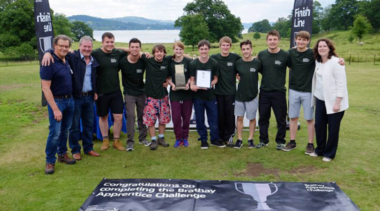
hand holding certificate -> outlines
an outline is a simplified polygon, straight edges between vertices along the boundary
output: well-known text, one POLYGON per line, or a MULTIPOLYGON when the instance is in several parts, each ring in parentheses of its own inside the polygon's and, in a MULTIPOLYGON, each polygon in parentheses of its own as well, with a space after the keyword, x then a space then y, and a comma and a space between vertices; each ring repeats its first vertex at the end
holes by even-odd
POLYGON ((211 79, 212 73, 211 75, 211 70, 197 70, 196 73, 196 86, 198 86, 200 88, 210 89, 211 87, 211 79))

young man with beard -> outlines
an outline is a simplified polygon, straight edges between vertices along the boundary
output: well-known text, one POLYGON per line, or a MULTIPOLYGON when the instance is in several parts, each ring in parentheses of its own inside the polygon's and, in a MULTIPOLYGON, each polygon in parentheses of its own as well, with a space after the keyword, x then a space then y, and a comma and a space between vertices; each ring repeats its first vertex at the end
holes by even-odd
POLYGON ((109 149, 109 137, 108 133, 109 129, 108 118, 110 108, 114 119, 113 132, 114 142, 113 147, 120 151, 125 150, 120 141, 120 136, 122 124, 123 112, 123 97, 120 89, 119 72, 119 62, 121 58, 127 55, 124 51, 115 48, 114 44, 115 38, 113 34, 109 32, 107 32, 102 35, 102 47, 97 49, 92 52, 92 56, 100 63, 97 72, 97 78, 98 100, 96 101, 97 105, 97 113, 99 117, 99 125, 103 138, 103 143, 100 149, 103 151, 109 149))
POLYGON ((190 71, 191 90, 195 92, 193 101, 196 118, 196 125, 198 133, 201 138, 197 139, 201 141, 201 149, 208 149, 209 146, 207 142, 208 138, 204 115, 205 111, 206 111, 208 121, 209 129, 210 127, 211 145, 219 147, 225 147, 225 145, 219 142, 218 119, 218 113, 217 109, 216 100, 213 87, 218 81, 219 69, 217 61, 209 57, 210 44, 207 40, 203 40, 198 43, 198 49, 200 56, 196 59, 191 62, 189 67, 190 71), (199 87, 195 84, 196 74, 197 70, 211 71, 211 88, 208 89, 199 87))
POLYGON ((285 84, 286 74, 286 70, 290 63, 289 53, 279 48, 278 46, 280 39, 279 31, 273 30, 269 32, 268 31, 266 41, 267 41, 268 49, 259 52, 258 57, 262 64, 262 77, 259 98, 259 111, 260 117, 259 121, 260 137, 260 143, 256 145, 256 148, 260 148, 268 145, 269 140, 268 133, 269 122, 271 115, 271 109, 273 109, 277 121, 276 148, 278 150, 282 150, 285 146, 287 105, 286 102, 286 89, 285 84))
POLYGON ((249 128, 248 147, 251 148, 255 147, 253 139, 256 123, 256 114, 258 107, 258 72, 261 71, 261 63, 259 59, 253 58, 252 53, 252 45, 251 41, 247 40, 240 43, 240 47, 243 55, 242 59, 238 60, 235 64, 236 73, 239 74, 240 79, 238 85, 238 90, 236 91, 235 104, 235 114, 237 117, 237 131, 238 139, 234 147, 235 148, 239 149, 243 146, 242 136, 244 113, 249 120, 249 128))
POLYGON ((147 132, 147 127, 143 123, 143 112, 145 104, 146 99, 145 92, 144 75, 145 71, 145 65, 141 58, 141 41, 136 38, 132 38, 129 42, 129 52, 128 56, 122 58, 119 62, 122 74, 122 83, 124 88, 125 102, 127 118, 127 132, 128 134, 126 151, 132 151, 134 144, 135 123, 136 117, 136 110, 137 112, 137 120, 139 135, 139 143, 149 147, 151 143, 146 140, 147 132))
POLYGON ((233 137, 235 133, 235 117, 234 112, 235 98, 236 88, 235 65, 236 61, 242 57, 234 53, 230 53, 230 49, 232 45, 232 41, 230 37, 224 35, 219 41, 219 46, 221 50, 221 53, 216 54, 209 56, 218 62, 219 69, 219 73, 218 82, 215 87, 215 94, 217 102, 219 123, 218 121, 219 131, 219 137, 221 141, 226 143, 231 146, 233 145, 233 137))

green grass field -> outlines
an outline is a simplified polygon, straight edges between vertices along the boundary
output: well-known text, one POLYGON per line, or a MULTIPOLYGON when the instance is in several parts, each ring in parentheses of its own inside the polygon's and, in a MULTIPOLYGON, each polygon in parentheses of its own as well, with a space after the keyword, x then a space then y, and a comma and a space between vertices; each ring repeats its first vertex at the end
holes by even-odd
MULTIPOLYGON (((201 150, 196 131, 190 133, 190 148, 159 148, 156 152, 137 144, 134 151, 130 153, 118 151, 112 148, 105 152, 98 159, 84 155, 83 160, 72 166, 57 163, 55 175, 44 175, 45 155, 44 151, 48 132, 47 108, 39 106, 41 96, 38 64, 20 63, 18 65, 4 66, 0 68, 0 149, 0 210, 78 210, 102 178, 145 178, 223 180, 268 181, 309 182, 336 182, 351 199, 363 210, 380 210, 380 199, 377 195, 380 191, 380 168, 378 162, 380 158, 380 150, 377 146, 380 135, 378 124, 379 106, 380 102, 378 85, 380 81, 380 68, 376 65, 353 64, 347 67, 350 107, 346 112, 342 122, 340 143, 336 159, 329 163, 322 162, 320 158, 314 158, 304 155, 304 148, 307 142, 306 122, 301 121, 301 128, 297 137, 298 148, 290 152, 275 151, 275 121, 272 117, 270 129, 270 145, 262 149, 249 149, 245 147, 240 150, 230 148, 201 150)), ((166 137, 170 144, 174 145, 174 135, 172 131, 166 131, 166 137)), ((99 151, 101 142, 94 139, 95 149, 99 151)), ((258 140, 258 131, 254 136, 256 144, 258 140)), ((123 143, 126 139, 126 134, 122 134, 123 143)))

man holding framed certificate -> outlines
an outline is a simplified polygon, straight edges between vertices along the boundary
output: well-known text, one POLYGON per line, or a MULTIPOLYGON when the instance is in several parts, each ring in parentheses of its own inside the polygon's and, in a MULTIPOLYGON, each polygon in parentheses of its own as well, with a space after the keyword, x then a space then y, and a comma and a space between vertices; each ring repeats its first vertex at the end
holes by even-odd
POLYGON ((190 64, 190 70, 191 90, 195 92, 193 101, 196 119, 196 123, 197 131, 200 137, 198 140, 202 141, 201 145, 201 149, 208 149, 209 146, 207 142, 208 139, 207 130, 205 123, 205 110, 207 115, 208 123, 210 130, 210 135, 211 145, 222 147, 226 146, 219 142, 218 117, 218 111, 213 87, 218 81, 219 70, 217 61, 209 57, 210 44, 208 40, 203 40, 198 43, 198 50, 200 54, 199 58, 193 60, 190 64))

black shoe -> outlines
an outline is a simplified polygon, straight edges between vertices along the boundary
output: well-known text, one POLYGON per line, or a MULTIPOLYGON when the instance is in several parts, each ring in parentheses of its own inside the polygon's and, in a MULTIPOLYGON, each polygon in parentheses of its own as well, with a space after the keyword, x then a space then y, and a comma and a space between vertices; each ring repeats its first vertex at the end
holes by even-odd
POLYGON ((255 146, 253 139, 249 139, 251 140, 248 140, 248 147, 250 148, 254 148, 255 146))
POLYGON ((309 143, 308 144, 306 147, 305 154, 308 155, 309 155, 314 152, 314 145, 309 143))
POLYGON ((294 149, 296 149, 296 143, 294 142, 290 142, 283 148, 281 149, 284 151, 290 151, 294 149))
POLYGON ((227 145, 223 144, 219 141, 211 141, 211 145, 216 146, 222 148, 226 146, 227 145))
POLYGON ((158 144, 156 140, 152 140, 150 147, 151 150, 156 150, 158 146, 158 144))
POLYGON ((205 142, 201 142, 201 149, 208 149, 209 147, 209 143, 208 145, 207 141, 203 141, 205 142))
POLYGON ((261 142, 255 146, 257 147, 255 148, 259 148, 257 149, 268 146, 268 144, 263 143, 265 142, 261 142))
POLYGON ((234 148, 239 149, 243 146, 243 144, 242 140, 237 140, 236 145, 235 143, 234 148))

